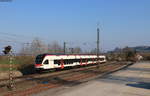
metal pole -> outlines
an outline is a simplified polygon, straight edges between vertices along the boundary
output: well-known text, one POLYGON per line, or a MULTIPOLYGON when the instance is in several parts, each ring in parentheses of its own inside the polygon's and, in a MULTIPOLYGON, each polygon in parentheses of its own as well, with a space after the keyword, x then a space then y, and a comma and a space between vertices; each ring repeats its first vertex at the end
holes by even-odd
POLYGON ((99 58, 99 28, 97 28, 97 58, 99 58))
POLYGON ((97 26, 97 67, 99 70, 99 28, 97 26))
POLYGON ((75 53, 74 52, 74 49, 73 48, 69 48, 71 54, 75 53))
POLYGON ((66 42, 64 42, 64 54, 66 54, 66 42))

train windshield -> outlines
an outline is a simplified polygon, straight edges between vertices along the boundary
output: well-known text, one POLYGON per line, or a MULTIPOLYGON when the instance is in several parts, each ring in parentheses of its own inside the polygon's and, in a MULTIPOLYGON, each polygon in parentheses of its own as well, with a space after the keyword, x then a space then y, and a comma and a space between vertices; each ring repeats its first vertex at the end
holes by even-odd
POLYGON ((44 54, 40 54, 42 55, 38 55, 36 58, 35 63, 37 64, 41 64, 45 56, 44 54))

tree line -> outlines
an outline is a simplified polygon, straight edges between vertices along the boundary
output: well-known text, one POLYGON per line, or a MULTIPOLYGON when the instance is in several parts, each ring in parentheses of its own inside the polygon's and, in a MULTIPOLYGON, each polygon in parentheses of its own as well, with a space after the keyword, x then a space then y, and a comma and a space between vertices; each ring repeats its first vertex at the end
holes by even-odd
MULTIPOLYGON (((60 44, 56 41, 50 42, 52 43, 47 44, 40 39, 38 38, 34 38, 36 39, 33 39, 31 43, 25 43, 22 47, 20 51, 20 55, 36 55, 44 53, 51 53, 49 54, 61 53, 63 54, 64 53, 64 49, 63 45, 60 44)), ((84 53, 80 47, 78 46, 75 47, 67 48, 66 47, 65 52, 67 54, 80 54, 84 53)))

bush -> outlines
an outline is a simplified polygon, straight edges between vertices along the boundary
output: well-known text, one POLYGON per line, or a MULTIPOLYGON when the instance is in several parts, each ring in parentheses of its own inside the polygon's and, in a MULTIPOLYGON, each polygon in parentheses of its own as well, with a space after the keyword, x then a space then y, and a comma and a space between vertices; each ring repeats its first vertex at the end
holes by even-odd
POLYGON ((20 65, 18 69, 19 70, 25 75, 26 74, 30 74, 34 73, 34 57, 30 56, 19 56, 16 58, 18 61, 18 62, 20 65))

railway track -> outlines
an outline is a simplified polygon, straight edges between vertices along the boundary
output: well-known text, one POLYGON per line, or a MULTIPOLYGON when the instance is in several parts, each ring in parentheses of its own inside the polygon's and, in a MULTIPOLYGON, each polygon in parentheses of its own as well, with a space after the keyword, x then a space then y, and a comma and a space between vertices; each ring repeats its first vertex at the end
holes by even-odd
MULTIPOLYGON (((58 75, 59 73, 59 75, 68 73, 69 72, 81 71, 86 69, 93 68, 97 67, 97 65, 91 65, 93 66, 90 65, 88 66, 82 66, 78 68, 70 69, 68 71, 68 69, 56 71, 52 70, 51 72, 42 73, 38 74, 40 73, 36 73, 27 75, 24 75, 20 77, 15 77, 13 78, 16 82, 25 80, 34 78, 38 77, 53 76, 58 75)), ((10 79, 0 79, 0 86, 1 86, 10 79)), ((116 63, 117 62, 112 62, 110 63, 103 63, 98 66, 100 66, 111 65, 116 63)))
POLYGON ((120 66, 128 65, 128 63, 124 62, 118 62, 120 63, 113 62, 111 63, 107 63, 99 65, 99 68, 97 68, 97 65, 92 66, 84 67, 68 70, 61 71, 49 73, 43 74, 34 74, 21 77, 17 78, 15 78, 16 86, 15 91, 9 92, 6 91, 6 88, 1 88, 0 91, 5 91, 3 95, 6 96, 26 96, 28 95, 37 93, 51 88, 55 88, 61 86, 73 86, 81 83, 87 79, 100 75, 106 74, 106 73, 114 71, 118 68, 122 67, 120 66))

